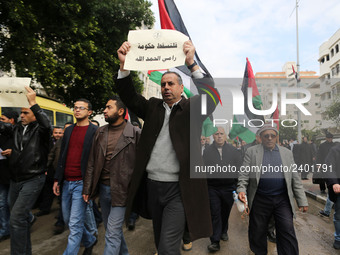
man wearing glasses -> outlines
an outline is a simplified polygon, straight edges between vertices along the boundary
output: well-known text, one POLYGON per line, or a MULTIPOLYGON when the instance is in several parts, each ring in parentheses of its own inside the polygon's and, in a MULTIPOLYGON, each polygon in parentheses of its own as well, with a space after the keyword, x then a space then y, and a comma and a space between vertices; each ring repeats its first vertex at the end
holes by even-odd
POLYGON ((92 250, 97 241, 95 236, 90 233, 85 226, 86 211, 88 204, 82 199, 83 180, 85 176, 90 150, 92 145, 93 137, 98 127, 89 121, 89 117, 92 113, 92 104, 86 99, 78 99, 74 105, 74 115, 76 119, 76 123, 65 129, 64 136, 62 142, 58 164, 55 176, 55 180, 53 188, 54 194, 60 196, 60 187, 62 184, 62 210, 65 223, 69 225, 70 232, 66 249, 63 254, 78 254, 81 242, 84 244, 85 248, 84 254, 92 254, 92 250))
POLYGON ((302 184, 298 173, 294 161, 291 151, 283 147, 276 144, 278 133, 277 129, 270 124, 264 124, 258 132, 263 143, 252 147, 246 151, 242 168, 240 172, 237 191, 239 194, 239 199, 245 203, 247 195, 250 210, 249 227, 248 236, 251 250, 258 255, 263 254, 267 254, 267 231, 270 218, 274 215, 276 232, 278 255, 283 254, 298 255, 299 251, 293 223, 293 217, 295 213, 295 206, 294 197, 300 209, 305 213, 308 209, 308 204, 302 184), (257 170, 254 166, 258 166, 257 170))

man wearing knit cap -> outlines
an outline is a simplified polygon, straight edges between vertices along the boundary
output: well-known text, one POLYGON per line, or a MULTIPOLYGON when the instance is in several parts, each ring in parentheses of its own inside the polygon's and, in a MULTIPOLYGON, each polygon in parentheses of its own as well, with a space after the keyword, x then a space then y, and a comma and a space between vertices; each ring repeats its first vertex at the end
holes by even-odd
POLYGON ((258 132, 263 143, 249 148, 248 148, 245 154, 243 165, 240 171, 237 190, 240 200, 245 203, 247 195, 250 210, 249 227, 248 235, 251 250, 258 255, 267 254, 267 231, 270 218, 274 215, 275 223, 278 254, 288 254, 292 255, 299 254, 298 245, 293 224, 293 217, 295 213, 294 205, 295 207, 294 197, 300 209, 305 213, 308 209, 308 204, 301 181, 297 171, 293 171, 296 167, 291 151, 281 146, 277 146, 276 139, 278 133, 277 129, 270 124, 264 124, 258 132))

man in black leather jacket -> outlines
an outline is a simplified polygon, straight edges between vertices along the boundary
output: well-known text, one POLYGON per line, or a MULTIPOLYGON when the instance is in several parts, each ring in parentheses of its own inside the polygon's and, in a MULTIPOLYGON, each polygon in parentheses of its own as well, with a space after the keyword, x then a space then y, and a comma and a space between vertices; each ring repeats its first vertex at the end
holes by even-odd
POLYGON ((10 207, 11 211, 10 222, 11 250, 11 254, 15 255, 24 254, 32 254, 31 247, 29 213, 37 198, 45 182, 45 174, 49 144, 49 140, 51 135, 51 125, 47 116, 36 102, 36 93, 30 87, 26 87, 27 93, 27 97, 30 108, 21 108, 21 121, 16 125, 12 127, 6 123, 0 122, 0 132, 10 134, 13 139, 13 145, 11 154, 9 160, 11 174, 10 191, 10 207))

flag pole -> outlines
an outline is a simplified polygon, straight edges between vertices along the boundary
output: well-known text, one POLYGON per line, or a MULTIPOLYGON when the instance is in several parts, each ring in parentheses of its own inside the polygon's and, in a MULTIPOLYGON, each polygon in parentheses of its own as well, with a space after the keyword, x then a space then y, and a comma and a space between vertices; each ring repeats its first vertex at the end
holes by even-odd
MULTIPOLYGON (((298 0, 296 0, 296 31, 297 49, 297 74, 296 78, 297 82, 297 88, 301 87, 300 86, 300 75, 299 77, 300 72, 299 55, 299 42, 298 25, 298 0)), ((300 144, 302 139, 301 130, 301 111, 299 110, 297 111, 297 115, 298 121, 297 119, 298 131, 298 141, 300 144)), ((297 96, 297 98, 300 98, 300 95, 298 91, 297 96)))

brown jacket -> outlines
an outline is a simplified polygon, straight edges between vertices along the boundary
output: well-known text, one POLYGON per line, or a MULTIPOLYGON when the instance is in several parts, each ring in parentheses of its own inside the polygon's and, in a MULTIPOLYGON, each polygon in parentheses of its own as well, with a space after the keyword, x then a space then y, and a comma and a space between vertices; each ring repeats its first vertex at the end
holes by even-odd
MULTIPOLYGON (((135 166, 135 160, 137 144, 140 136, 140 129, 134 126, 128 121, 119 139, 113 153, 110 172, 110 176, 111 206, 126 206, 127 193, 128 187, 133 170, 135 166)), ((99 187, 98 185, 100 181, 101 172, 105 162, 108 137, 108 125, 98 128, 95 134, 89 157, 86 174, 84 179, 83 194, 90 195, 91 200, 97 195, 99 187)))
MULTIPOLYGON (((179 181, 180 189, 190 235, 193 241, 199 238, 211 236, 212 232, 211 218, 207 184, 206 179, 196 179, 190 178, 190 154, 197 155, 201 158, 200 138, 202 123, 208 116, 194 116, 190 115, 190 107, 195 107, 200 110, 201 101, 199 96, 195 96, 189 99, 182 98, 172 111, 170 116, 169 125, 170 137, 180 165, 179 181), (190 123, 193 123, 194 127, 190 129, 190 123), (190 145, 190 139, 194 144, 190 145)), ((125 218, 126 222, 132 210, 145 218, 151 218, 147 208, 146 176, 147 178, 146 168, 153 148, 163 124, 165 113, 165 109, 163 105, 163 100, 155 98, 151 98, 147 100, 136 92, 133 87, 131 77, 129 76, 125 78, 116 80, 117 89, 118 93, 123 101, 136 115, 144 120, 144 124, 140 142, 137 149, 136 166, 131 181, 128 193, 128 198, 125 218)), ((210 106, 208 98, 208 115, 214 110, 215 106, 210 106)))

